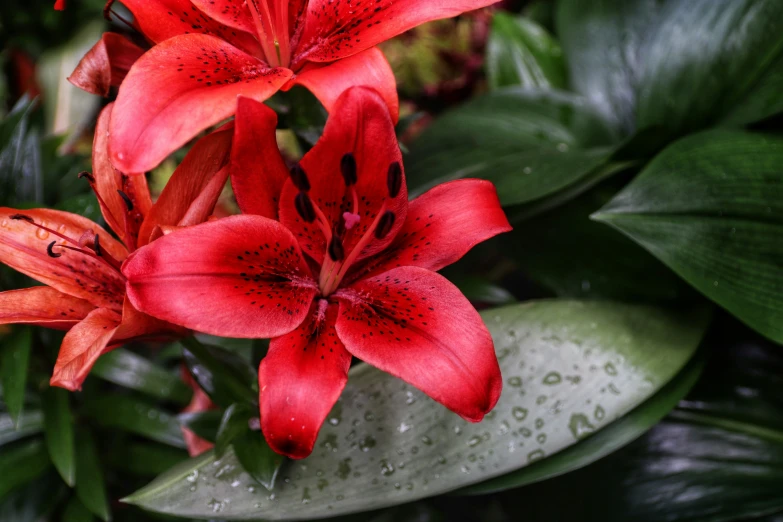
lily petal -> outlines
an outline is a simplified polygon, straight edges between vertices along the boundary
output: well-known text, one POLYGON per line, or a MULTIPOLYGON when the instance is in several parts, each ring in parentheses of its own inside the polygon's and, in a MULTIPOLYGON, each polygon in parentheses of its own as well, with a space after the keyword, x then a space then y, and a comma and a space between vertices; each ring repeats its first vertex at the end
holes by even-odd
POLYGON ((50 383, 51 385, 74 391, 80 390, 82 384, 98 357, 109 350, 108 345, 121 321, 121 316, 114 311, 104 308, 99 308, 90 313, 84 320, 72 328, 66 335, 61 346, 50 383))
POLYGON ((340 313, 336 326, 337 333, 351 354, 408 382, 468 421, 477 422, 494 407, 500 395, 502 381, 492 339, 480 316, 455 286, 438 274, 418 267, 401 267, 359 282, 334 294, 340 301, 340 313))
MULTIPOLYGON (((402 158, 395 132, 386 104, 376 91, 362 87, 353 87, 340 96, 328 120, 322 137, 300 162, 307 174, 311 185, 309 196, 322 210, 331 229, 343 219, 343 212, 353 209, 353 198, 342 177, 341 162, 345 154, 352 153, 356 160, 358 177, 355 187, 358 198, 359 223, 345 233, 344 246, 346 254, 350 253, 372 226, 382 209, 395 213, 395 221, 389 233, 380 241, 373 236, 356 259, 362 259, 380 251, 390 244, 404 222, 407 211, 407 189, 403 173, 400 189, 396 197, 390 198, 387 177, 390 166, 396 162, 402 169, 402 158)), ((322 262, 326 248, 324 235, 316 224, 308 224, 299 216, 294 203, 298 191, 289 179, 284 186, 280 201, 280 220, 298 237, 303 250, 318 262, 322 262)))
POLYGON ((198 9, 191 0, 123 0, 123 4, 133 13, 136 24, 148 39, 154 43, 160 43, 170 38, 188 34, 203 34, 215 36, 256 56, 261 56, 261 48, 252 33, 238 31, 215 20, 198 9))
POLYGON ((120 34, 108 32, 103 34, 100 40, 87 52, 68 79, 70 83, 90 93, 105 97, 109 95, 111 86, 118 87, 127 74, 133 64, 145 51, 120 34))
POLYGON ((157 237, 156 228, 163 226, 183 226, 197 224, 206 220, 211 214, 228 177, 227 165, 229 160, 233 128, 228 127, 212 133, 198 140, 175 171, 158 199, 149 212, 141 227, 139 235, 139 246, 145 245, 157 237), (181 223, 187 217, 187 223, 181 223))
POLYGON ((269 351, 261 363, 259 370, 260 403, 262 430, 271 448, 277 452, 294 459, 306 458, 311 453, 322 424, 339 397, 348 379, 351 357, 335 333, 335 325, 338 309, 338 305, 330 305, 319 310, 319 304, 327 305, 325 300, 315 303, 307 319, 295 331, 271 341, 269 351))
POLYGON ((361 6, 352 2, 335 2, 331 0, 310 0, 307 9, 305 27, 296 52, 300 59, 317 62, 330 62, 356 54, 403 33, 412 28, 427 22, 439 19, 450 18, 466 12, 494 4, 498 0, 378 0, 374 2, 366 2, 361 6))
POLYGON ((476 245, 494 236, 512 229, 501 207, 494 184, 486 180, 464 179, 438 185, 411 202, 405 224, 390 247, 367 261, 365 265, 358 267, 354 273, 349 275, 349 280, 354 280, 402 266, 415 266, 437 271, 457 261, 476 245))
MULTIPOLYGON (((88 255, 68 250, 55 259, 47 254, 47 248, 55 240, 58 245, 66 242, 55 235, 37 228, 25 219, 11 219, 21 211, 8 208, 0 208, 0 262, 59 291, 87 301, 96 306, 121 310, 125 284, 121 275, 104 263, 88 255)), ((108 233, 92 221, 71 213, 46 209, 21 210, 22 215, 67 237, 77 240, 87 231, 98 235, 101 248, 121 262, 127 255, 126 249, 108 233)))
POLYGON ((234 114, 237 96, 242 95, 261 101, 265 100, 286 83, 293 73, 289 69, 271 69, 258 59, 215 37, 204 35, 185 35, 172 38, 155 46, 137 61, 121 86, 112 116, 110 146, 113 165, 126 172, 145 172, 155 167, 169 154, 183 145, 201 131, 234 114))
POLYGON ((378 48, 374 47, 347 58, 329 64, 309 63, 294 77, 284 89, 286 90, 296 85, 302 85, 312 92, 321 102, 328 111, 332 112, 337 99, 347 89, 353 86, 364 86, 376 89, 387 104, 392 119, 395 125, 399 118, 399 101, 396 82, 392 69, 384 55, 378 48))
MULTIPOLYGON (((209 397, 197 384, 189 382, 189 384, 193 390, 193 396, 191 401, 186 408, 181 411, 184 413, 197 413, 207 411, 215 408, 209 397)), ((213 448, 214 444, 198 436, 197 434, 183 426, 181 429, 190 456, 195 457, 213 448)))
POLYGON ((29 324, 62 330, 68 330, 86 317, 96 307, 85 300, 65 294, 45 286, 40 286, 19 290, 8 291, 0 293, 0 324, 29 324))
POLYGON ((94 136, 92 160, 93 166, 94 188, 98 196, 102 214, 107 223, 123 241, 130 251, 135 250, 142 222, 150 210, 152 203, 146 179, 143 174, 127 175, 114 168, 109 158, 108 149, 110 121, 114 104, 109 104, 101 113, 98 119, 94 136), (128 197, 126 202, 121 193, 128 197))
POLYGON ((191 0, 192 4, 213 20, 228 27, 240 30, 255 35, 256 29, 251 12, 245 0, 191 0))
POLYGON ((198 331, 227 337, 262 338, 283 335, 297 328, 307 315, 317 287, 293 235, 278 222, 258 216, 234 216, 179 230, 162 237, 132 255, 124 265, 123 271, 128 279, 128 296, 136 309, 166 321, 198 331))
POLYGON ((169 341, 184 337, 191 333, 187 329, 148 315, 136 309, 126 296, 123 306, 121 323, 110 342, 112 346, 121 345, 134 340, 165 341, 169 341))
POLYGON ((250 98, 240 97, 237 102, 234 139, 231 161, 231 178, 234 191, 239 207, 244 214, 252 214, 277 219, 278 215, 278 202, 283 185, 288 178, 289 172, 284 160, 278 149, 276 138, 276 131, 278 120, 276 113, 264 104, 250 98))

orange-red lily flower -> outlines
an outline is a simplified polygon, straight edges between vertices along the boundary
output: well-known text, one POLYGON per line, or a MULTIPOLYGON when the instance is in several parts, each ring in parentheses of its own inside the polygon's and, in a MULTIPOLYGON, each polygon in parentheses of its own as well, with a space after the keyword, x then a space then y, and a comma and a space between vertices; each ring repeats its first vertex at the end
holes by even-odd
POLYGON ((440 185, 408 204, 401 154, 386 104, 374 90, 352 87, 337 100, 320 141, 289 173, 275 143, 276 114, 262 104, 244 97, 238 103, 231 178, 243 214, 174 232, 133 254, 124 265, 130 301, 142 311, 191 329, 228 337, 273 338, 259 371, 261 421, 266 440, 276 451, 298 459, 310 454, 323 421, 345 386, 352 355, 402 378, 468 420, 477 422, 494 407, 503 385, 491 337, 480 316, 458 289, 436 271, 456 261, 475 245, 510 228, 492 183, 482 180, 462 180, 440 185))
MULTIPOLYGON (((149 170, 204 129, 234 115, 239 94, 262 102, 281 89, 287 90, 298 84, 310 89, 329 111, 342 91, 351 86, 364 85, 377 89, 386 101, 395 122, 398 114, 396 83, 389 64, 376 45, 427 21, 450 17, 492 4, 495 0, 124 0, 123 4, 133 13, 135 24, 154 46, 136 61, 120 87, 112 122, 110 148, 114 165, 128 172, 141 172, 149 170)), ((79 76, 97 77, 114 82, 119 76, 106 67, 114 62, 120 70, 132 50, 115 42, 101 42, 93 54, 102 57, 90 63, 104 72, 82 71, 79 76)), ((84 82, 74 77, 76 85, 84 82)))
POLYGON ((189 333, 185 329, 138 312, 125 297, 125 279, 121 272, 121 264, 131 252, 163 234, 167 226, 185 226, 203 222, 208 218, 227 179, 232 128, 220 130, 200 140, 181 164, 157 202, 152 204, 145 177, 141 175, 128 175, 116 170, 108 160, 107 146, 108 128, 112 106, 108 106, 98 119, 93 150, 93 174, 85 174, 97 196, 104 219, 121 241, 116 239, 96 223, 72 213, 46 209, 18 210, 0 207, 0 261, 46 285, 0 293, 0 324, 25 323, 69 331, 63 341, 50 384, 73 390, 78 390, 98 356, 130 340, 177 337, 189 333))

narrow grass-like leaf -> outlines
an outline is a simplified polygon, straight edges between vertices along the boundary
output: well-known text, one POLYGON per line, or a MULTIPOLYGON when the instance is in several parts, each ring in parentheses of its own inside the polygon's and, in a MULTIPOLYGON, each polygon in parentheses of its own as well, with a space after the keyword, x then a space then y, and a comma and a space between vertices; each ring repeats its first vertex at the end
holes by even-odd
POLYGON ((77 497, 72 497, 66 506, 62 516, 62 522, 91 522, 94 520, 94 516, 77 497))
POLYGON ((88 431, 83 429, 78 431, 76 447, 77 452, 76 463, 76 494, 80 501, 90 512, 106 522, 111 519, 111 512, 102 470, 94 440, 92 434, 88 431))
POLYGON ((9 492, 22 485, 33 480, 44 473, 51 465, 44 443, 39 438, 4 447, 0 454, 0 469, 4 471, 0 476, 0 501, 4 498, 9 492))
POLYGON ((257 374, 248 362, 235 354, 216 346, 202 344, 191 336, 181 341, 186 348, 183 353, 189 370, 200 386, 216 404, 226 407, 236 402, 249 403, 257 402, 257 374))
POLYGON ((552 456, 607 426, 645 401, 673 378, 692 356, 705 329, 708 317, 702 313, 607 302, 541 301, 486 311, 482 315, 494 337, 506 387, 494 412, 478 424, 468 423, 401 381, 363 364, 352 371, 346 390, 322 428, 314 453, 309 458, 283 466, 272 496, 258 491, 231 451, 219 460, 210 453, 176 468, 125 500, 153 511, 181 516, 206 517, 218 516, 228 520, 287 520, 320 518, 381 508, 440 494, 506 474, 552 456))
POLYGON ((214 451, 217 457, 221 458, 234 440, 248 429, 250 419, 255 415, 257 417, 258 413, 245 405, 239 404, 233 404, 226 409, 221 420, 216 439, 214 451))
POLYGON ((62 388, 47 388, 42 397, 42 404, 44 416, 45 439, 51 460, 65 482, 70 486, 74 487, 76 470, 75 461, 75 426, 70 404, 70 393, 62 388))
POLYGON ((209 411, 180 414, 177 418, 181 425, 193 432, 201 438, 213 443, 216 441, 218 431, 222 417, 222 413, 217 410, 211 410, 209 411))
POLYGON ((132 433, 179 448, 185 448, 185 443, 176 417, 145 402, 134 397, 116 394, 106 394, 99 397, 89 398, 85 405, 85 413, 100 425, 132 433))
POLYGON ((22 326, 18 328, 10 335, 0 338, 0 384, 3 390, 3 401, 14 423, 18 426, 18 419, 23 407, 30 355, 32 346, 32 337, 30 328, 22 326))
POLYGON ((14 421, 9 414, 4 413, 0 415, 0 446, 24 438, 37 434, 42 432, 44 427, 42 411, 29 411, 23 413, 14 421))

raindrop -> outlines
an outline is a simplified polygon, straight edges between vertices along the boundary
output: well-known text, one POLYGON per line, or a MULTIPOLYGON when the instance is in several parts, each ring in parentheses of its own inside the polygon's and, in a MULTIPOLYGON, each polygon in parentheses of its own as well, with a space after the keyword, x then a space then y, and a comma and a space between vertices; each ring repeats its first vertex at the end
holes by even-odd
POLYGON ((543 379, 543 383, 547 385, 556 385, 562 383, 562 378, 560 373, 552 371, 548 373, 543 379))
POLYGON ((407 390, 406 394, 407 398, 406 399, 406 403, 407 405, 411 405, 415 403, 416 402, 416 398, 413 392, 407 390))
POLYGON ((519 406, 515 406, 512 410, 512 414, 514 418, 518 421, 522 421, 525 420, 528 414, 528 410, 519 406))
POLYGON ((532 168, 528 166, 523 168, 523 174, 524 174, 528 175, 532 173, 533 169, 532 168))
POLYGON ((364 414, 364 417, 365 421, 373 421, 375 418, 372 412, 368 411, 364 414))
POLYGON ((539 444, 543 444, 545 443, 547 438, 546 435, 547 434, 542 433, 538 435, 537 435, 536 439, 539 444))
POLYGON ((309 488, 305 487, 303 491, 302 500, 301 499, 302 504, 309 504, 311 500, 311 497, 309 493, 309 488))
POLYGON ((545 453, 542 449, 538 449, 533 451, 528 454, 528 462, 533 462, 541 459, 545 457, 545 453))
POLYGON ((510 426, 508 422, 504 420, 500 424, 498 428, 497 433, 499 435, 503 435, 507 434, 510 430, 510 426))
POLYGON ((605 410, 599 405, 597 405, 595 409, 594 414, 595 419, 599 420, 599 421, 604 419, 605 415, 605 410))
POLYGON ((351 468, 350 464, 351 458, 346 458, 338 463, 338 468, 335 474, 341 479, 345 480, 349 477, 351 472, 351 468))
POLYGON ((404 433, 410 430, 412 426, 403 422, 397 427, 399 433, 404 433))
POLYGON ((569 429, 576 440, 582 439, 593 433, 595 431, 595 427, 590 422, 586 415, 580 413, 576 413, 571 416, 569 423, 569 429))
POLYGON ((544 425, 545 424, 543 419, 541 418, 537 418, 535 421, 535 425, 536 429, 541 429, 544 425))
POLYGON ((522 380, 519 376, 515 376, 508 379, 508 383, 510 386, 517 387, 521 387, 522 385, 522 380))
POLYGON ((199 470, 193 470, 192 472, 188 474, 186 478, 187 482, 194 483, 198 480, 199 476, 199 470))
POLYGON ((39 239, 44 240, 48 238, 50 234, 49 232, 39 227, 36 231, 36 235, 39 239))
POLYGON ((384 476, 390 476, 395 472, 395 468, 392 463, 388 462, 386 459, 382 459, 380 463, 381 467, 381 474, 384 476))
POLYGON ((617 369, 613 363, 609 362, 607 362, 604 367, 605 371, 607 374, 612 376, 616 376, 618 373, 617 369))
POLYGON ((372 448, 376 446, 376 440, 372 436, 368 435, 363 439, 359 443, 359 448, 364 452, 368 452, 372 448))
POLYGON ((425 445, 429 446, 433 443, 431 438, 427 436, 422 436, 421 438, 421 442, 425 445))
POLYGON ((471 447, 475 447, 476 446, 482 442, 482 438, 479 436, 474 436, 469 439, 467 444, 471 447))

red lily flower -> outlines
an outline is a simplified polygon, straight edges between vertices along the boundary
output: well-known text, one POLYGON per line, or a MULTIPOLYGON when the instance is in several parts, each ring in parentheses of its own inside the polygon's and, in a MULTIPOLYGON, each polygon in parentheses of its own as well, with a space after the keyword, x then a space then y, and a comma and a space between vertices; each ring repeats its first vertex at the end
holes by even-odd
POLYGON ((232 180, 242 214, 172 233, 131 256, 124 265, 130 301, 144 312, 191 329, 229 337, 273 337, 259 371, 262 429, 272 449, 296 459, 310 454, 322 423, 344 388, 352 355, 403 379, 470 421, 478 421, 494 407, 503 386, 491 336, 476 311, 458 289, 435 271, 457 260, 476 244, 510 229, 492 184, 482 180, 461 180, 441 185, 409 203, 400 152, 391 118, 381 96, 366 88, 351 88, 337 100, 320 142, 289 173, 274 143, 275 113, 260 103, 244 98, 239 99, 232 156, 232 180))
POLYGON ((56 0, 55 3, 54 8, 55 10, 59 10, 61 11, 65 9, 66 5, 66 1, 64 0, 56 0))
MULTIPOLYGON (((185 367, 183 366, 182 376, 184 381, 193 391, 193 395, 191 401, 186 408, 182 410, 182 413, 199 413, 212 410, 216 408, 207 394, 201 388, 185 367)), ((191 430, 183 426, 181 429, 189 455, 193 457, 197 456, 213 448, 214 444, 202 438, 191 430)))
POLYGON ((26 323, 69 331, 63 341, 51 380, 52 385, 77 391, 99 355, 134 339, 166 338, 187 335, 187 330, 139 312, 125 298, 125 279, 119 268, 129 253, 161 235, 166 226, 197 224, 208 217, 227 179, 232 128, 221 130, 199 141, 177 170, 156 204, 152 204, 145 177, 141 175, 130 176, 117 171, 108 160, 107 146, 108 128, 112 107, 108 106, 99 117, 93 149, 93 175, 85 174, 97 196, 104 219, 121 240, 117 240, 95 222, 71 213, 46 209, 18 210, 0 207, 0 261, 46 285, 0 293, 0 324, 26 323))
POLYGON ((134 13, 136 25, 155 46, 137 61, 121 85, 111 126, 111 151, 114 164, 129 172, 148 171, 202 130, 233 115, 240 95, 262 102, 281 89, 287 90, 298 84, 310 89, 329 111, 339 95, 350 86, 363 85, 376 88, 386 101, 395 122, 399 111, 396 85, 390 66, 376 45, 424 22, 450 17, 491 4, 497 0, 248 0, 124 0, 124 4, 134 13))

